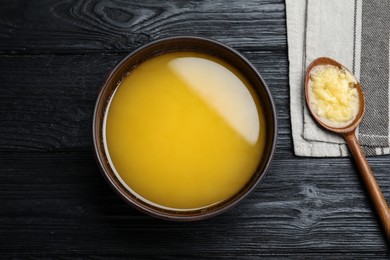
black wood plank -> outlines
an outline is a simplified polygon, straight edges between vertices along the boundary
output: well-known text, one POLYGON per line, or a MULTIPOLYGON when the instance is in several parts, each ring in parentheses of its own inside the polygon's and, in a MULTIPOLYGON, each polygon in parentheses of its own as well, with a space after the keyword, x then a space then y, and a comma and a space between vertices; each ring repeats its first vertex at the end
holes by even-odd
MULTIPOLYGON (((82 55, 36 55, 0 56, 0 150, 7 151, 14 150, 23 151, 30 150, 49 151, 82 150, 89 149, 91 142, 91 133, 92 117, 95 99, 99 88, 110 69, 127 54, 86 54, 82 55)), ((269 84, 278 105, 281 127, 281 138, 287 139, 289 134, 287 72, 287 60, 284 52, 275 52, 261 51, 253 52, 247 51, 242 53, 249 58, 262 73, 269 84)))
MULTIPOLYGON (((257 189, 237 207, 222 215, 205 221, 189 223, 173 223, 152 218, 136 211, 119 199, 100 176, 91 152, 76 153, 0 153, 0 258, 13 257, 93 256, 98 257, 110 256, 125 257, 147 256, 208 257, 213 258, 226 257, 277 256, 281 257, 294 256, 313 258, 364 258, 376 256, 385 259, 389 257, 388 249, 375 216, 349 159, 334 159, 330 167, 329 160, 285 158, 281 154, 277 155, 268 175, 257 189)), ((372 162, 374 170, 383 167, 386 162, 376 157, 372 162)), ((390 181, 383 173, 378 179, 388 191, 390 181)))
POLYGON ((6 0, 0 2, 0 53, 19 52, 34 52, 41 53, 78 51, 83 50, 125 50, 132 49, 151 40, 174 35, 195 35, 209 37, 219 40, 234 47, 242 47, 258 49, 286 49, 286 43, 284 0, 263 0, 237 1, 211 0, 199 1, 191 0, 161 1, 157 0, 147 1, 116 1, 112 0, 102 1, 79 1, 75 0, 59 1, 20 1, 6 0))
MULTIPOLYGON (((289 114, 288 71, 284 0, 225 1, 221 0, 129 1, 120 0, 88 1, 67 0, 61 1, 24 1, 2 0, 0 7, 0 258, 99 258, 121 258, 150 257, 186 259, 250 258, 365 259, 370 258, 389 259, 389 251, 376 217, 350 159, 326 159, 298 158, 293 156, 289 114), (277 152, 269 173, 259 187, 236 208, 216 218, 194 223, 173 223, 152 218, 136 211, 120 200, 104 181, 97 169, 91 148, 91 121, 96 92, 110 68, 129 52, 145 43, 162 37, 187 34, 211 37, 238 49, 256 66, 270 86, 279 112, 279 132, 277 152)), ((390 199, 390 185, 387 157, 368 158, 386 198, 390 199)))
POLYGON ((0 121, 0 144, 1 150, 52 150, 64 148, 84 148, 89 146, 92 121, 92 113, 97 92, 110 68, 124 56, 122 55, 99 55, 75 55, 57 56, 53 55, 45 56, 2 56, 0 66, 0 121))

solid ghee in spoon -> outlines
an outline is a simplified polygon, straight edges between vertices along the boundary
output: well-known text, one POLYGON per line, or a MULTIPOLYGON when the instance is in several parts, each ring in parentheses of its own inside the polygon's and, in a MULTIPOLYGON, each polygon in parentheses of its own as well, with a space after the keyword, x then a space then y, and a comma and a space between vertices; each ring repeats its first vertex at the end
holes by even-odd
POLYGON ((192 52, 177 52, 160 55, 147 60, 131 71, 123 78, 110 100, 106 111, 104 135, 105 148, 112 168, 123 185, 140 199, 160 207, 178 210, 197 209, 212 205, 232 197, 249 181, 258 166, 264 147, 266 129, 263 112, 256 94, 245 78, 233 67, 221 60, 208 55, 192 52))
POLYGON ((359 107, 358 93, 355 85, 357 82, 353 75, 347 71, 331 65, 324 66, 318 66, 314 67, 310 75, 310 79, 309 83, 311 87, 309 92, 310 98, 310 102, 319 118, 325 123, 330 126, 337 127, 344 127, 353 121, 357 115, 359 107))

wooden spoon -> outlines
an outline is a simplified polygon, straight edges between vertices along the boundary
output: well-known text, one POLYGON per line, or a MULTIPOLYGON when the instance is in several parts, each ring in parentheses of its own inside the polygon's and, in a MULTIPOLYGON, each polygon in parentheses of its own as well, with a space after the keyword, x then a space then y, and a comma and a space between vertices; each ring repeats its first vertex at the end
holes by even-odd
POLYGON ((356 118, 351 123, 346 126, 340 127, 333 127, 328 125, 320 118, 319 118, 311 104, 309 92, 311 87, 309 84, 311 70, 317 66, 332 65, 349 72, 346 68, 336 61, 326 57, 321 57, 312 62, 307 69, 305 80, 305 92, 307 104, 313 118, 323 127, 332 132, 339 134, 343 136, 355 160, 360 172, 363 182, 372 201, 385 231, 388 241, 390 241, 390 211, 387 203, 380 189, 358 141, 356 137, 356 129, 361 121, 362 120, 365 108, 365 100, 363 91, 360 83, 356 80, 355 88, 357 89, 359 100, 359 109, 356 118))

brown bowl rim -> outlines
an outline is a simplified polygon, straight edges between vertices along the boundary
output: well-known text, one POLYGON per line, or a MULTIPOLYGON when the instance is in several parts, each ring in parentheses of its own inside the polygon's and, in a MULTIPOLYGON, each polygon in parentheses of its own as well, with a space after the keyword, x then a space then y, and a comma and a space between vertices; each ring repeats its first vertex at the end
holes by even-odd
MULTIPOLYGON (((177 221, 193 221, 206 219, 220 214, 231 209, 237 205, 253 191, 259 184, 268 172, 271 163, 275 155, 278 133, 277 112, 275 104, 268 86, 258 71, 242 54, 230 47, 215 40, 203 37, 195 36, 174 36, 159 39, 145 44, 131 52, 127 55, 111 69, 108 75, 99 89, 93 113, 92 128, 92 138, 95 158, 97 162, 101 173, 106 181, 122 200, 131 206, 147 214, 161 219, 177 221), (139 52, 155 45, 163 44, 172 41, 184 41, 182 40, 203 42, 211 44, 224 49, 224 51, 229 52, 241 60, 260 82, 262 86, 253 86, 254 89, 263 88, 269 102, 271 112, 273 127, 272 138, 268 141, 272 142, 268 157, 261 172, 258 169, 254 174, 258 175, 254 182, 243 192, 240 191, 235 195, 233 200, 229 200, 210 207, 214 210, 210 210, 182 211, 176 212, 173 210, 164 210, 160 208, 156 208, 150 205, 146 207, 127 195, 117 187, 123 184, 114 182, 104 168, 103 158, 99 157, 99 144, 98 135, 96 127, 96 120, 98 109, 104 102, 101 101, 104 90, 109 86, 109 82, 119 68, 139 52), (193 212, 199 212, 196 214, 190 214, 193 212)), ((224 61, 236 68, 235 64, 220 57, 224 61)), ((247 77, 243 71, 240 72, 247 77)))

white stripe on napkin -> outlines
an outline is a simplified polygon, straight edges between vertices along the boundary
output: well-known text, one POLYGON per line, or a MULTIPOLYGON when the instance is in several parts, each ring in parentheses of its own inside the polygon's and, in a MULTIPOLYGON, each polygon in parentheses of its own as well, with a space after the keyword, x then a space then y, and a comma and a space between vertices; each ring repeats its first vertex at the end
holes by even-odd
POLYGON ((305 29, 304 31, 306 20, 306 0, 286 0, 286 7, 288 35, 289 61, 289 72, 290 94, 291 120, 295 154, 299 156, 313 156, 317 157, 324 156, 334 156, 347 155, 347 149, 345 145, 331 144, 323 142, 308 141, 303 138, 303 104, 304 100, 303 91, 304 48, 305 42, 305 29))
MULTIPOLYGON (((307 9, 306 42, 306 52, 305 69, 315 59, 322 56, 333 58, 351 70, 353 61, 354 29, 354 0, 317 0, 311 1, 309 0, 307 9)), ((339 135, 333 134, 326 130, 317 126, 309 113, 306 105, 304 105, 304 139, 311 140, 335 143, 344 143, 344 140, 339 135)))

